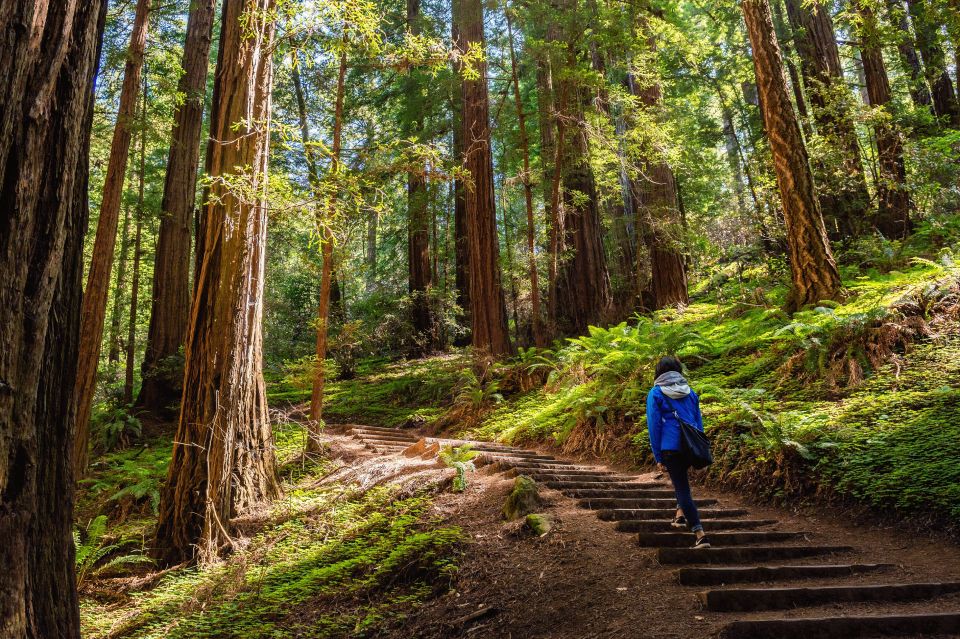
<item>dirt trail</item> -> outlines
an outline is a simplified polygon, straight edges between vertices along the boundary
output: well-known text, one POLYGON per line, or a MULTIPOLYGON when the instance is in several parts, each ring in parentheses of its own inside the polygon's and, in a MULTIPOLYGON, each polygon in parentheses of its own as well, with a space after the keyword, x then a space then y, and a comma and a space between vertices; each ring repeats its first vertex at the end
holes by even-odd
MULTIPOLYGON (((470 538, 453 591, 431 602, 386 636, 400 638, 494 637, 498 638, 685 637, 845 637, 906 636, 960 637, 960 548, 934 539, 825 516, 803 516, 780 509, 749 506, 732 494, 696 489, 714 547, 710 550, 689 550, 693 535, 668 528, 672 503, 668 485, 651 474, 625 475, 604 467, 583 465, 533 451, 479 442, 481 470, 470 476, 465 494, 442 494, 437 503, 438 514, 448 523, 460 526, 470 538), (518 472, 535 477, 548 504, 542 510, 556 521, 554 529, 542 539, 518 534, 518 525, 503 522, 501 508, 518 472)), ((373 454, 398 455, 419 437, 413 433, 372 427, 354 427, 349 432, 373 454)))

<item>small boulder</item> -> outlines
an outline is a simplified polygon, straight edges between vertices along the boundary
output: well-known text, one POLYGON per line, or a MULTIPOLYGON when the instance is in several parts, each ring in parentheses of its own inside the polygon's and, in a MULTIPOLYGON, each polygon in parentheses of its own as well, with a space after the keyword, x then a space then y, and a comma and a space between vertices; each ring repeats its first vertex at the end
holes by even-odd
POLYGON ((542 537, 548 534, 552 529, 553 525, 552 518, 544 514, 531 513, 526 516, 525 523, 525 527, 533 534, 538 537, 542 537))
POLYGON ((541 503, 538 486, 534 480, 524 475, 520 475, 515 478, 514 485, 502 509, 503 516, 509 522, 517 519, 537 510, 541 503))

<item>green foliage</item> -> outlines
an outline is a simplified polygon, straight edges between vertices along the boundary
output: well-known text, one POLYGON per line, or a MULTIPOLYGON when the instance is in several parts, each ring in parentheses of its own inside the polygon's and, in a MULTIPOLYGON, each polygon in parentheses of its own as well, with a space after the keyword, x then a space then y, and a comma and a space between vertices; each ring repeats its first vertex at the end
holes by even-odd
POLYGON ((102 574, 114 569, 145 563, 152 563, 151 559, 141 553, 119 554, 123 548, 133 542, 129 541, 111 542, 107 537, 107 515, 99 515, 89 522, 84 531, 74 530, 73 534, 76 553, 76 582, 79 589, 91 578, 102 574))
POLYGON ((476 469, 473 461, 479 454, 470 444, 466 444, 458 447, 446 446, 442 447, 439 453, 439 457, 443 463, 450 467, 455 469, 456 473, 452 487, 454 492, 463 492, 466 487, 466 476, 467 472, 472 472, 476 469))
POLYGON ((250 547, 215 567, 183 569, 167 576, 155 590, 137 594, 124 611, 106 606, 85 610, 85 637, 190 638, 250 639, 267 636, 282 638, 363 636, 372 629, 404 615, 430 595, 446 589, 457 570, 455 561, 462 534, 459 529, 437 525, 428 514, 431 501, 429 494, 403 495, 397 486, 378 487, 368 492, 305 488, 312 480, 288 491, 283 503, 275 504, 275 512, 285 514, 281 522, 270 526, 251 541, 250 547))
POLYGON ((99 403, 95 405, 92 412, 90 425, 92 442, 95 450, 99 452, 109 452, 129 446, 133 440, 139 438, 142 432, 142 426, 140 421, 132 412, 132 407, 122 405, 109 401, 99 403))

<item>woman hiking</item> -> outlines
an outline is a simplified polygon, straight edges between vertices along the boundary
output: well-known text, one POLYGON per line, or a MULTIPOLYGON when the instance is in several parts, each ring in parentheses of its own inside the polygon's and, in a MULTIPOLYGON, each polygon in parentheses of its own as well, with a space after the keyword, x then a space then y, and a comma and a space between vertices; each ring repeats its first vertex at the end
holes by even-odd
POLYGON ((676 528, 688 527, 696 536, 693 548, 710 548, 710 543, 704 532, 696 505, 692 498, 688 475, 690 464, 682 450, 679 418, 702 432, 703 424, 698 397, 682 374, 682 364, 676 357, 666 356, 659 361, 655 369, 655 382, 647 397, 647 420, 650 442, 658 469, 668 473, 675 490, 678 507, 672 526, 676 528))

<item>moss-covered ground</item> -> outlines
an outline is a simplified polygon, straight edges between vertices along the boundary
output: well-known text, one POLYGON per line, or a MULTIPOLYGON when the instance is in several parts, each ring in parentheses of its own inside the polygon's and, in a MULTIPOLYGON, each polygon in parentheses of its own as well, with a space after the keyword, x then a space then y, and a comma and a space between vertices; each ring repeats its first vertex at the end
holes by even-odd
MULTIPOLYGON (((341 462, 323 457, 305 461, 298 453, 304 437, 298 424, 287 424, 276 430, 284 496, 254 516, 257 522, 228 557, 216 565, 175 569, 145 588, 135 584, 156 569, 137 564, 133 571, 109 570, 84 588, 81 606, 84 637, 190 638, 333 637, 369 636, 373 630, 390 626, 431 596, 446 589, 456 571, 462 534, 457 528, 440 524, 431 513, 433 489, 409 489, 392 482, 364 490, 355 482, 321 481, 341 462)), ((156 520, 154 495, 164 475, 171 442, 160 439, 143 448, 102 457, 81 493, 80 520, 98 513, 110 514, 111 522, 102 544, 124 541, 126 551, 145 552, 156 520), (136 493, 116 494, 129 486, 137 486, 136 493)))

